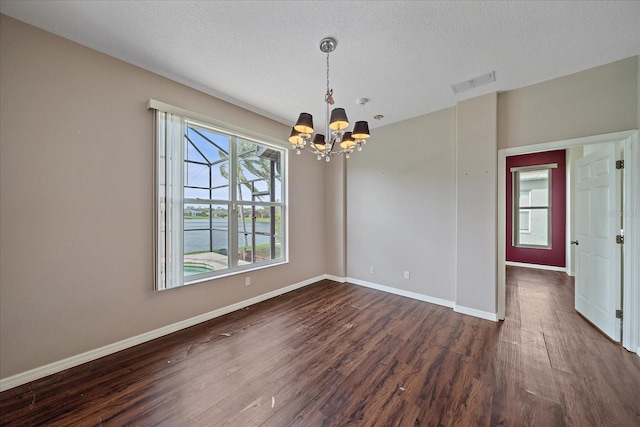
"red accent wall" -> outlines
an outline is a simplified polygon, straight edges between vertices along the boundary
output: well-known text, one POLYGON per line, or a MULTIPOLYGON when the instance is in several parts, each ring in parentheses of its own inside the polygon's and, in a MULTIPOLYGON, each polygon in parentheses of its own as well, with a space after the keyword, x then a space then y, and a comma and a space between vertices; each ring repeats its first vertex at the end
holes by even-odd
POLYGON ((565 149, 547 152, 506 157, 506 240, 506 260, 508 261, 559 267, 565 267, 566 237, 566 154, 565 149), (512 245, 513 221, 512 213, 513 197, 513 186, 511 168, 515 167, 541 165, 550 163, 557 163, 559 167, 551 170, 552 199, 551 220, 552 226, 551 249, 523 248, 512 245))

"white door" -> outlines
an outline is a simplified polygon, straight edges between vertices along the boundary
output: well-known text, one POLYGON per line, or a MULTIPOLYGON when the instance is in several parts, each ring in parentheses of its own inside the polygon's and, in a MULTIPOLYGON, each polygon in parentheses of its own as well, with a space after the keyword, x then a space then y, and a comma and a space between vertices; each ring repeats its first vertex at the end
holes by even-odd
POLYGON ((575 306, 576 310, 615 341, 620 341, 621 329, 620 319, 616 319, 616 310, 621 308, 621 246, 616 243, 616 236, 620 231, 620 219, 621 198, 616 183, 617 171, 615 167, 616 153, 615 144, 588 155, 576 161, 576 257, 575 306))

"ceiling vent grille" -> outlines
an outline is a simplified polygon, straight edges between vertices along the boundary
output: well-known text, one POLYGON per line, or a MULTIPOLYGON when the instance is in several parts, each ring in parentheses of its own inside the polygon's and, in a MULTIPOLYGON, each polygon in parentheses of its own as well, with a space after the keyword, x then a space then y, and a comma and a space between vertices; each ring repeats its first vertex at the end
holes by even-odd
POLYGON ((496 81, 495 74, 495 70, 477 77, 464 81, 451 85, 451 88, 454 94, 457 94, 471 89, 491 83, 496 81))

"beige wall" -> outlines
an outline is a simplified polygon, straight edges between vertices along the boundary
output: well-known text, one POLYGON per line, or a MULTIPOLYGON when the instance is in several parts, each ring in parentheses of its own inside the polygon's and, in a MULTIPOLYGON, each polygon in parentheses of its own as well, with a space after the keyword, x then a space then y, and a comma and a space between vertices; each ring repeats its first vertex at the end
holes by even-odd
POLYGON ((456 305, 490 314, 496 313, 496 280, 497 228, 496 224, 497 212, 497 123, 497 93, 493 93, 463 101, 457 105, 457 142, 456 153, 457 176, 456 273, 456 305))
POLYGON ((441 299, 453 302, 455 295, 455 178, 455 107, 375 129, 363 152, 354 154, 347 162, 347 267, 348 277, 441 299), (405 270, 410 272, 410 280, 402 278, 405 270), (375 267, 375 274, 369 274, 369 266, 375 267))
POLYGON ((346 204, 347 200, 346 189, 346 164, 347 160, 342 156, 332 157, 332 160, 326 165, 324 160, 319 162, 325 169, 325 177, 324 181, 310 184, 319 187, 324 185, 325 191, 324 225, 326 273, 340 278, 346 277, 346 204))
POLYGON ((153 291, 152 206, 153 172, 152 115, 146 108, 147 99, 153 98, 277 138, 286 139, 289 129, 285 126, 176 83, 1 15, 0 20, 0 373, 1 379, 180 321, 325 273, 324 256, 324 236, 321 229, 309 225, 323 220, 324 192, 308 192, 308 183, 322 183, 325 168, 311 156, 295 156, 290 163, 290 264, 158 293, 153 291), (244 287, 244 276, 251 275, 251 287, 244 287))
POLYGON ((638 57, 632 57, 623 60, 570 75, 499 94, 498 100, 498 145, 499 149, 608 133, 618 131, 634 129, 639 125, 638 112, 638 57))

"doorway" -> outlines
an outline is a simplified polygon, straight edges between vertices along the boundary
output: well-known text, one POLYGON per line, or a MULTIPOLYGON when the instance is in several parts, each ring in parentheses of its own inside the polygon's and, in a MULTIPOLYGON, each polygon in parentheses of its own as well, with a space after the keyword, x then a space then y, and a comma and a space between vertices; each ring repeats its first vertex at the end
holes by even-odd
MULTIPOLYGON (((621 143, 624 148, 624 154, 627 164, 623 172, 624 192, 623 198, 624 203, 621 215, 629 214, 625 224, 624 232, 627 236, 630 244, 624 247, 623 259, 624 271, 622 287, 624 293, 623 316, 623 327, 622 344, 626 349, 640 354, 640 284, 635 279, 640 271, 637 261, 640 249, 638 243, 640 236, 640 229, 637 218, 633 217, 632 207, 638 206, 638 191, 640 187, 639 178, 640 159, 638 143, 638 130, 553 142, 498 150, 498 270, 497 297, 498 319, 504 319, 506 298, 505 273, 506 251, 506 158, 513 155, 547 151, 614 142, 621 143)), ((567 238, 566 247, 570 244, 567 238)))

